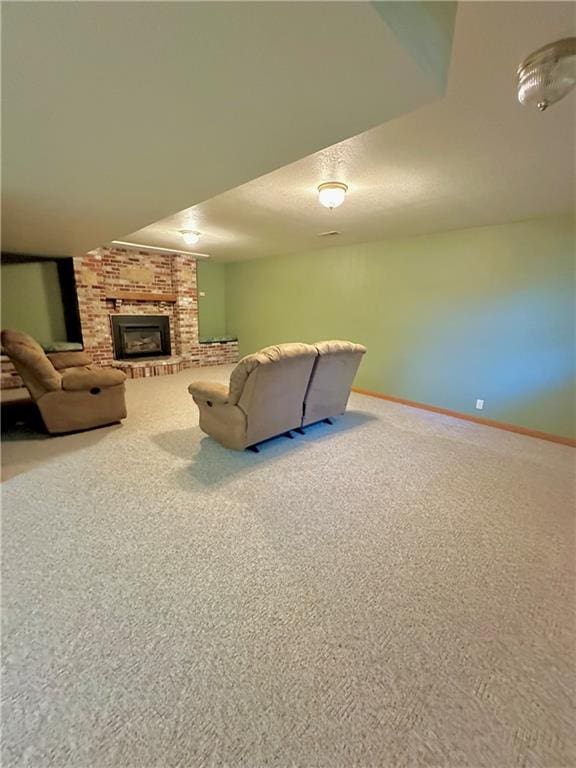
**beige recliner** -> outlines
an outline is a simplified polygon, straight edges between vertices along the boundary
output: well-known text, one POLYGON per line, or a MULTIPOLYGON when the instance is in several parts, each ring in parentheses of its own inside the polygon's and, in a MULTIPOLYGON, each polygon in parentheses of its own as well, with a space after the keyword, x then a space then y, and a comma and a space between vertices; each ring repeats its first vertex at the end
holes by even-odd
POLYGON ((284 344, 268 347, 242 359, 231 374, 229 386, 217 383, 200 381, 192 382, 188 388, 200 410, 200 428, 227 448, 239 450, 249 447, 257 451, 256 444, 272 437, 295 430, 300 431, 307 424, 341 414, 345 409, 352 381, 365 348, 348 342, 332 341, 311 345, 299 343, 284 344), (326 405, 322 405, 322 397, 326 400, 326 405))
POLYGON ((47 430, 52 435, 88 429, 117 422, 126 417, 125 392, 125 373, 113 368, 103 368, 92 365, 89 356, 83 352, 65 352, 46 355, 41 346, 30 336, 22 332, 7 329, 2 331, 1 338, 3 349, 10 359, 38 407, 47 430))
POLYGON ((268 347, 243 358, 232 372, 229 387, 218 383, 195 381, 188 388, 200 410, 200 428, 228 448, 242 450, 277 435, 284 433, 301 425, 303 401, 317 354, 316 347, 307 344, 291 343, 268 347))
POLYGON ((318 353, 304 401, 302 426, 306 426, 319 421, 326 420, 340 415, 345 412, 353 381, 363 356, 367 350, 365 346, 347 341, 334 340, 318 342, 314 345, 318 353))

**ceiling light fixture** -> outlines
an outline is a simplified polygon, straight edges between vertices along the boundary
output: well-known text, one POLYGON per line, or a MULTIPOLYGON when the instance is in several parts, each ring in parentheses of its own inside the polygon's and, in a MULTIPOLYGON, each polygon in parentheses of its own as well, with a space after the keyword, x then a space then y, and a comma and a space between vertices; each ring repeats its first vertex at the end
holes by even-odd
POLYGON ((346 184, 339 182, 326 182, 318 186, 318 196, 321 204, 330 209, 336 208, 344 202, 348 188, 346 184))
POLYGON ((181 234, 184 240, 187 245, 194 245, 198 243, 200 239, 200 233, 190 230, 180 230, 180 234, 181 234))
POLYGON ((554 42, 540 48, 528 56, 520 65, 517 71, 517 79, 518 99, 521 104, 528 105, 535 104, 540 111, 544 111, 549 106, 562 99, 576 84, 576 37, 569 37, 554 42))

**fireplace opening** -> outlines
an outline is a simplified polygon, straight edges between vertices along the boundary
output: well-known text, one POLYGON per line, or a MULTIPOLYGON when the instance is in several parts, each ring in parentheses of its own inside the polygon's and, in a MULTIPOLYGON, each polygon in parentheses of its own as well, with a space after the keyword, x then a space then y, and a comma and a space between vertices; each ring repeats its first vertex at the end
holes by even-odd
POLYGON ((169 317, 164 315, 147 315, 143 316, 125 315, 111 315, 115 359, 131 359, 145 357, 156 357, 167 356, 171 355, 169 317))

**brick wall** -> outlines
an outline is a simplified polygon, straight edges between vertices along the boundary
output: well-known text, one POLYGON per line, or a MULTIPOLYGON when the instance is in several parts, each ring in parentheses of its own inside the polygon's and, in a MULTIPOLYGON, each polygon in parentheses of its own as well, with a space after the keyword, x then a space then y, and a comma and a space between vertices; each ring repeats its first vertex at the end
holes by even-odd
POLYGON ((237 344, 198 344, 198 309, 196 259, 185 255, 151 253, 144 250, 117 248, 102 248, 74 260, 79 309, 85 349, 97 363, 108 365, 114 361, 113 343, 110 315, 164 314, 169 315, 172 355, 182 358, 183 367, 194 365, 213 365, 238 360, 237 344), (151 296, 150 300, 116 300, 111 297, 120 291, 142 294, 173 294, 176 301, 161 301, 151 296))
POLYGON ((24 386, 22 381, 8 357, 3 355, 1 361, 0 385, 2 389, 12 389, 24 386))
POLYGON ((196 261, 187 256, 175 255, 171 260, 173 283, 173 289, 176 294, 176 302, 174 306, 174 333, 176 354, 199 363, 200 356, 198 346, 198 306, 196 261))
MULTIPOLYGON (((121 290, 144 294, 171 294, 176 292, 173 283, 172 256, 118 248, 102 249, 74 259, 75 276, 84 346, 96 363, 110 364, 114 358, 110 314, 140 315, 159 314, 169 315, 170 321, 172 350, 176 353, 174 303, 154 301, 116 301, 110 297, 121 290)), ((195 276, 196 269, 194 260, 190 258, 189 271, 195 276)))
POLYGON ((205 343, 200 344, 201 356, 200 364, 205 366, 232 363, 238 362, 238 341, 225 342, 205 343))

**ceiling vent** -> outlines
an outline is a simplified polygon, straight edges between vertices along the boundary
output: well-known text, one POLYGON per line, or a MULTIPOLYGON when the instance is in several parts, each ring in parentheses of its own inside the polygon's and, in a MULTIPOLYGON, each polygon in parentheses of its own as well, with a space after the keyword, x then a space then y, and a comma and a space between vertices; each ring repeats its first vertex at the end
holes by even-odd
POLYGON ((319 233, 318 237, 328 237, 337 236, 341 234, 339 231, 329 231, 321 233, 319 233))

